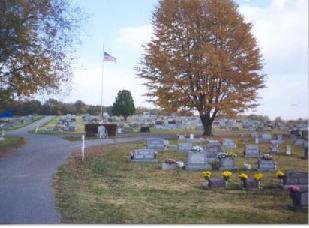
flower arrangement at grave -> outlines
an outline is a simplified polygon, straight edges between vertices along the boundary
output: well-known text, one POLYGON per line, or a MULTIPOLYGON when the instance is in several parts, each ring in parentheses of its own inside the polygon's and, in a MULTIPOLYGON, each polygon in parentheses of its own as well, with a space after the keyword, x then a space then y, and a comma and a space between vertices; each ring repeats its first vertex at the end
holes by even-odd
POLYGON ((206 171, 202 172, 202 176, 206 179, 205 180, 209 181, 212 174, 210 171, 206 171))
POLYGON ((165 159, 165 163, 167 163, 171 165, 172 164, 176 163, 176 160, 169 158, 167 159, 165 159))
POLYGON ((279 179, 282 184, 283 182, 283 180, 285 176, 284 172, 283 172, 280 170, 279 169, 276 173, 277 178, 279 179))
POLYGON ((256 180, 258 184, 258 188, 261 189, 261 182, 263 178, 263 174, 259 172, 254 175, 254 179, 256 180))
POLYGON ((191 150, 196 151, 201 151, 204 149, 202 147, 198 146, 193 146, 191 150))
POLYGON ((247 187, 247 183, 248 175, 245 173, 241 173, 239 176, 240 179, 242 183, 243 188, 246 188, 247 187))
POLYGON ((264 154, 262 157, 263 160, 272 160, 272 156, 269 154, 264 154))
POLYGON ((232 172, 228 171, 224 171, 223 173, 222 171, 222 175, 225 182, 225 187, 227 188, 228 187, 228 183, 231 176, 232 176, 232 172))
POLYGON ((237 154, 232 152, 225 152, 223 153, 219 153, 217 156, 217 158, 221 159, 227 157, 237 157, 237 154))

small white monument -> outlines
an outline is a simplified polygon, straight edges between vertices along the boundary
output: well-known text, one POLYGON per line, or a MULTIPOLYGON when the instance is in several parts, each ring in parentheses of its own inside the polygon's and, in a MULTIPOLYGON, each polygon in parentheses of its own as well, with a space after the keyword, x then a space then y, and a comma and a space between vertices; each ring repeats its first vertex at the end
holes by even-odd
POLYGON ((291 155, 291 145, 287 145, 286 148, 286 155, 291 155))
POLYGON ((107 137, 106 130, 107 129, 103 126, 99 126, 98 129, 98 134, 100 139, 105 138, 107 137))

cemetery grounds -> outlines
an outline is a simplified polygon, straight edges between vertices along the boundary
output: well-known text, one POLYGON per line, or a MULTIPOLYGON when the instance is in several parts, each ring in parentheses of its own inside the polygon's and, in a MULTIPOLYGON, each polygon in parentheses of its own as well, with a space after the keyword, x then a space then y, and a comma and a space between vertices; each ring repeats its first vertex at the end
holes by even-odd
MULTIPOLYGON (((241 190, 239 186, 240 182, 238 176, 241 171, 233 171, 230 187, 226 189, 215 189, 205 190, 200 186, 204 181, 200 171, 174 170, 166 171, 161 169, 160 164, 167 158, 186 161, 186 154, 171 148, 158 154, 159 163, 154 164, 138 163, 129 162, 129 154, 132 150, 145 147, 145 142, 140 142, 87 148, 85 159, 82 163, 79 151, 74 152, 63 166, 59 169, 54 181, 57 205, 60 211, 62 223, 105 224, 202 224, 308 224, 308 212, 295 212, 287 206, 292 205, 288 192, 279 188, 279 181, 273 172, 263 172, 262 190, 241 190)), ((292 145, 288 138, 280 147, 280 155, 272 155, 278 164, 280 170, 291 169, 301 171, 308 171, 308 165, 307 160, 301 159, 304 155, 302 147, 292 146, 292 156, 285 155, 285 148, 287 144, 292 145)), ((241 168, 244 162, 243 153, 244 143, 254 143, 254 139, 247 136, 241 139, 233 132, 215 129, 215 138, 228 137, 237 141, 237 149, 230 149, 238 155, 236 165, 241 168)), ((263 154, 268 150, 269 144, 259 143, 260 148, 263 154)), ((221 178, 222 171, 212 171, 212 177, 221 178)), ((246 158, 246 162, 254 164, 255 160, 246 158)), ((246 171, 252 178, 256 171, 246 171)), ((177 139, 169 140, 171 144, 177 144, 177 139)))

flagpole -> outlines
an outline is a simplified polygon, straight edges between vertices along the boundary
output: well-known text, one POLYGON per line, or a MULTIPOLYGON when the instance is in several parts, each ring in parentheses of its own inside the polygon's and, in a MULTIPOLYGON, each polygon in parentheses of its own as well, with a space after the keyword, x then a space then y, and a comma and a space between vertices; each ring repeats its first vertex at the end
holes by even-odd
POLYGON ((101 87, 101 119, 103 123, 103 86, 104 70, 104 42, 103 44, 103 55, 102 72, 101 87))

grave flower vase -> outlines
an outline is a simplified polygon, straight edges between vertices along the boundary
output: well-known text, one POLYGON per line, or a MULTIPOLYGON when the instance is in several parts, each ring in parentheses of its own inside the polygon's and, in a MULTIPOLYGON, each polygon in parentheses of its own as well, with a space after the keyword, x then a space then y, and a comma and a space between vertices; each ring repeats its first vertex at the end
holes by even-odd
POLYGON ((229 182, 228 184, 228 180, 225 180, 225 188, 228 188, 229 182))
POLYGON ((242 180, 241 182, 242 186, 242 190, 246 190, 247 188, 247 181, 246 180, 242 180))
POLYGON ((257 185, 259 190, 262 189, 261 181, 257 181, 257 185))

